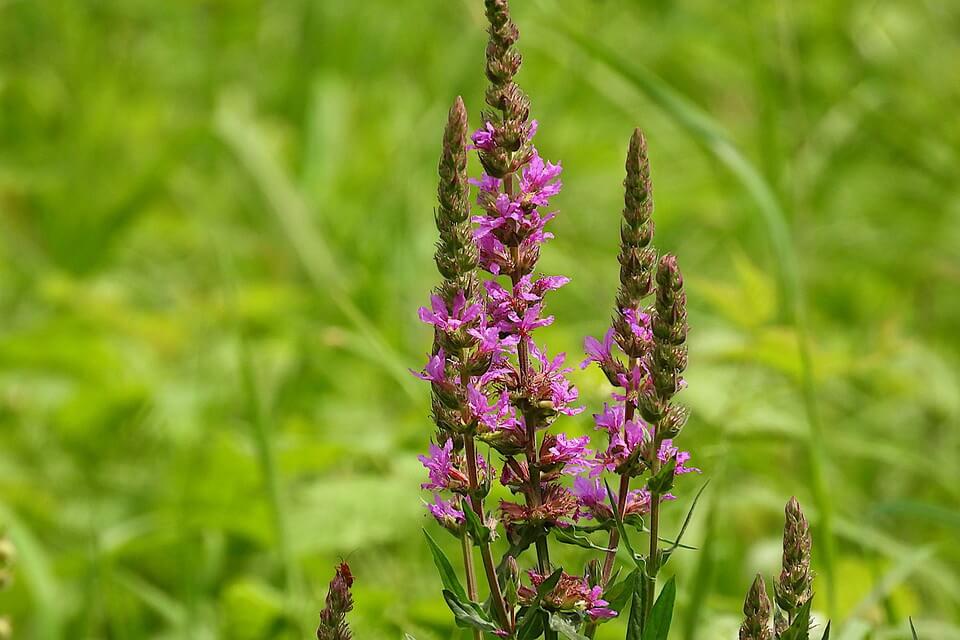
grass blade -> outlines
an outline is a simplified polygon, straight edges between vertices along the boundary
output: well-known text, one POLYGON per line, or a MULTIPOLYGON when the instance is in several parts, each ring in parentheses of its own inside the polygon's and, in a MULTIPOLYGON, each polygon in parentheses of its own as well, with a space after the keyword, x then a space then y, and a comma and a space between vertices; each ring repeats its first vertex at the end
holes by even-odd
POLYGON ((216 119, 217 131, 259 187, 310 281, 321 295, 327 296, 363 337, 371 349, 374 360, 382 364, 402 389, 412 397, 417 397, 416 384, 409 373, 403 359, 385 339, 377 328, 348 295, 345 280, 325 239, 311 222, 309 208, 302 195, 275 159, 255 118, 237 105, 223 103, 218 109, 216 119))

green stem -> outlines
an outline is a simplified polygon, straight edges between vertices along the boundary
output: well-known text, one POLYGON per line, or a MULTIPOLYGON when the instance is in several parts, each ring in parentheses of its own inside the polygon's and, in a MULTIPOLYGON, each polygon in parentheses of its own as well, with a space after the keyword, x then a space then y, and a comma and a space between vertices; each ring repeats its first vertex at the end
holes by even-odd
MULTIPOLYGON (((461 537, 461 543, 467 586, 467 593, 470 600, 474 602, 478 602, 478 593, 474 562, 472 548, 472 542, 468 533, 461 537)), ((482 640, 482 632, 478 629, 473 629, 474 640, 482 640)))
MULTIPOLYGON (((656 594, 656 580, 659 569, 659 530, 660 494, 650 491, 650 533, 649 552, 645 572, 647 595, 644 602, 644 621, 649 620, 650 613, 656 594)), ((660 470, 659 451, 660 440, 658 434, 657 423, 653 423, 652 446, 650 469, 651 477, 655 477, 660 470)))
MULTIPOLYGON (((509 620, 503 595, 496 572, 496 568, 489 543, 481 541, 479 545, 481 552, 481 556, 496 615, 503 629, 509 630, 509 620)), ((464 438, 465 444, 465 454, 471 493, 469 500, 470 505, 482 522, 485 520, 482 501, 477 494, 479 486, 476 459, 476 450, 473 438, 469 436, 464 438)))

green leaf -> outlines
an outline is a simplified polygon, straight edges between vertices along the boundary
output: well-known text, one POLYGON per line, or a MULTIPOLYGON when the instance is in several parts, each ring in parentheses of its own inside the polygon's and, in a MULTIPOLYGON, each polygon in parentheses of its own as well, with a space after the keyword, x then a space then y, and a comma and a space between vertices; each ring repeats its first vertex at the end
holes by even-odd
POLYGON ((909 618, 909 623, 912 635, 913 640, 919 640, 919 637, 916 630, 913 622, 912 618, 913 617, 909 618))
POLYGON ((650 619, 646 622, 641 640, 667 640, 672 620, 676 591, 675 578, 671 577, 662 590, 651 610, 650 619))
POLYGON ((590 540, 586 536, 580 535, 566 529, 554 528, 552 531, 556 540, 561 543, 576 546, 587 549, 595 550, 608 553, 611 549, 597 545, 590 540))
POLYGON ((462 600, 449 590, 443 589, 443 596, 448 606, 454 614, 457 626, 464 628, 472 628, 479 629, 483 631, 495 632, 498 628, 477 603, 462 600))
POLYGON ((831 623, 829 620, 824 630, 824 632, 821 638, 821 640, 829 640, 831 629, 831 623))
POLYGON ((559 582, 562 575, 562 569, 558 568, 554 573, 549 576, 538 588, 534 600, 526 610, 521 612, 517 629, 518 640, 521 640, 538 637, 543 630, 542 623, 543 616, 539 615, 541 611, 539 605, 543 598, 553 590, 559 582))
POLYGON ((481 521, 478 515, 467 505, 463 510, 466 521, 467 529, 475 545, 490 542, 490 530, 481 521))
POLYGON ((406 633, 404 633, 403 640, 416 640, 416 638, 410 634, 406 633))
POLYGON ((572 525, 570 528, 576 531, 584 533, 592 533, 598 531, 608 531, 615 526, 611 521, 604 522, 592 525, 572 525))
POLYGON ((566 618, 558 613, 551 613, 549 617, 549 624, 550 628, 569 640, 588 640, 586 637, 577 632, 575 625, 566 618))
POLYGON ((634 549, 624 526, 622 518, 618 511, 618 507, 616 499, 606 479, 604 483, 615 517, 615 523, 620 535, 620 539, 629 553, 635 564, 639 568, 643 569, 645 565, 643 558, 636 553, 634 549))
POLYGON ((610 608, 620 612, 625 609, 634 592, 636 582, 641 580, 640 570, 636 569, 630 573, 621 582, 608 586, 602 598, 609 603, 610 608))
POLYGON ((433 559, 441 578, 444 587, 455 595, 462 601, 468 600, 465 590, 460 581, 450 561, 428 532, 424 530, 424 534, 431 551, 433 559))
POLYGON ((537 590, 536 601, 538 603, 556 587, 562 576, 562 569, 558 568, 545 580, 541 584, 537 590))
POLYGON ((517 640, 532 640, 539 637, 543 631, 542 623, 543 617, 541 616, 539 607, 530 607, 521 612, 517 629, 517 640))
POLYGON ((785 631, 780 640, 809 640, 810 614, 812 599, 809 599, 800 609, 789 628, 785 631))
POLYGON ((649 479, 647 483, 648 490, 653 494, 662 495, 669 492, 673 486, 675 478, 675 474, 676 462, 675 458, 671 458, 658 472, 657 474, 649 479))
POLYGON ((642 635, 644 624, 644 606, 646 589, 645 582, 642 577, 643 573, 643 569, 639 567, 634 572, 636 575, 634 582, 634 586, 626 636, 626 640, 642 640, 642 635))

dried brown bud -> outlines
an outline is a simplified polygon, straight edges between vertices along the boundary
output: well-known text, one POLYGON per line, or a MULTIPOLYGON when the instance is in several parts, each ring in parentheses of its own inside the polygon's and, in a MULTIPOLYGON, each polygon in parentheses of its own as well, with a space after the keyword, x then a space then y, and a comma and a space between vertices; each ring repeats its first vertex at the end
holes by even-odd
POLYGON ((758 574, 755 579, 745 599, 743 609, 744 619, 739 631, 739 640, 772 640, 773 636, 770 627, 771 604, 766 591, 766 586, 762 576, 758 574))

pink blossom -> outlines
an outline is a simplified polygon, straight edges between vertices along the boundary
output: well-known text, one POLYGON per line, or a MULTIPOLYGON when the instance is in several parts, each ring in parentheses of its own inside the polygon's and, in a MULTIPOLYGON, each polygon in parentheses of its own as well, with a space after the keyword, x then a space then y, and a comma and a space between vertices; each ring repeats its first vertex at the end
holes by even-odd
POLYGON ((454 332, 458 330, 464 325, 475 321, 481 315, 482 305, 475 303, 467 306, 463 292, 458 291, 452 302, 452 306, 448 309, 446 302, 440 296, 435 294, 431 296, 431 309, 424 307, 419 308, 419 317, 424 323, 431 324, 443 331, 454 332))
POLYGON ((497 131, 490 122, 485 122, 483 126, 471 135, 471 139, 474 144, 472 148, 489 151, 495 148, 495 144, 494 137, 497 131))
POLYGON ((448 382, 445 371, 446 361, 444 350, 440 348, 437 353, 429 358, 424 370, 424 372, 418 372, 411 369, 411 373, 420 379, 432 382, 438 384, 444 384, 448 382))

